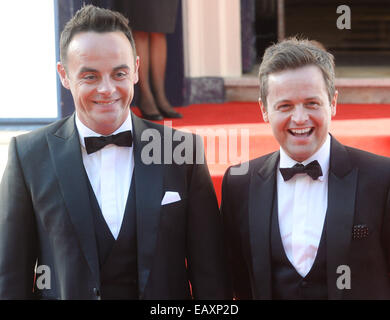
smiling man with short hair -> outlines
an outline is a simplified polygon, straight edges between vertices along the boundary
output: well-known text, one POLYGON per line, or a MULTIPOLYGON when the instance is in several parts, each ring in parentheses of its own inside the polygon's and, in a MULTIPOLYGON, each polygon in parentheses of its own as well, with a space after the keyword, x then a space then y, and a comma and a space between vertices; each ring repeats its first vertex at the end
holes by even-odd
POLYGON ((138 118, 129 110, 138 76, 139 62, 127 19, 119 13, 89 5, 81 8, 67 24, 61 36, 61 59, 57 68, 63 86, 71 91, 74 101, 75 113, 46 127, 12 139, 10 143, 8 162, 0 187, 0 299, 151 299, 231 299, 222 238, 222 227, 216 197, 200 143, 194 143, 200 138, 186 132, 180 135, 191 142, 184 164, 171 155, 169 164, 160 161, 145 163, 142 151, 149 142, 145 138, 151 132, 158 142, 155 152, 165 155, 173 151, 163 149, 169 143, 174 150, 181 141, 169 141, 178 131, 138 118), (39 279, 45 275, 44 287, 39 279), (171 133, 168 138, 163 135, 167 130, 171 133), (38 270, 47 270, 43 276, 38 270))
POLYGON ((259 75, 261 86, 259 103, 264 121, 270 124, 274 136, 280 145, 280 150, 250 161, 248 174, 235 176, 228 168, 223 180, 221 209, 223 217, 230 264, 236 299, 390 299, 389 271, 390 267, 390 159, 342 145, 329 133, 331 118, 336 114, 337 94, 334 85, 334 64, 332 55, 310 41, 291 38, 277 43, 266 50, 260 68, 259 75), (339 274, 340 269, 348 270, 347 274, 339 274))

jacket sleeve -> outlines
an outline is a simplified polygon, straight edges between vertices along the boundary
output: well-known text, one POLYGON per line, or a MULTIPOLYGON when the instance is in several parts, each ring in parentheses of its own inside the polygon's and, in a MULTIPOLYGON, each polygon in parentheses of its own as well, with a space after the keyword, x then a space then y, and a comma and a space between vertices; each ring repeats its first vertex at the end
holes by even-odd
POLYGON ((228 253, 228 260, 229 272, 230 272, 233 285, 234 299, 247 300, 252 299, 250 280, 250 278, 241 247, 241 239, 239 231, 239 226, 235 217, 238 213, 235 207, 235 199, 237 202, 237 194, 232 190, 233 186, 229 184, 230 168, 225 173, 222 184, 222 190, 221 211, 223 222, 225 241, 228 253))
MULTIPOLYGON (((192 292, 195 299, 232 299, 232 293, 230 281, 227 270, 228 269, 222 231, 222 223, 217 200, 212 182, 205 159, 199 162, 199 154, 198 159, 190 167, 188 176, 189 186, 188 194, 189 194, 187 230, 187 243, 188 255, 187 259, 189 276, 192 287, 192 292)), ((203 154, 203 145, 198 141, 197 146, 201 145, 201 150, 196 150, 203 154)), ((202 139, 198 136, 193 136, 197 139, 202 139)), ((195 154, 194 159, 197 158, 195 154)))
POLYGON ((382 227, 382 233, 381 231, 382 238, 382 242, 385 253, 387 265, 387 272, 390 280, 390 189, 389 187, 387 194, 387 198, 382 227))
POLYGON ((0 299, 33 299, 33 293, 34 269, 37 259, 37 234, 33 207, 30 194, 26 185, 21 167, 17 149, 17 140, 12 137, 9 147, 8 161, 0 185, 0 299))

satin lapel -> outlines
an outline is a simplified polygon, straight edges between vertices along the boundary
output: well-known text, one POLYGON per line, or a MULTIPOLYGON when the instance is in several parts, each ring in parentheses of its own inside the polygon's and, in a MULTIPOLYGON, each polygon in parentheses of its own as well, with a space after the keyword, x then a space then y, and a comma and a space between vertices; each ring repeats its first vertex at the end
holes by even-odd
MULTIPOLYGON (((134 154, 134 160, 135 164, 134 168, 136 203, 137 231, 138 267, 139 289, 141 299, 144 294, 145 288, 149 277, 155 251, 160 217, 160 213, 163 188, 163 164, 144 164, 141 158, 142 148, 150 142, 148 141, 141 141, 141 137, 144 130, 148 129, 152 132, 156 133, 161 140, 161 144, 157 143, 160 148, 163 144, 163 138, 156 129, 152 129, 148 127, 146 122, 132 114, 133 128, 134 154)), ((163 150, 160 150, 160 154, 163 155, 163 150)))
POLYGON ((327 263, 328 293, 329 299, 341 299, 343 290, 338 289, 336 283, 340 274, 337 274, 337 268, 341 265, 348 265, 348 257, 349 247, 352 235, 353 222, 355 207, 355 203, 358 175, 358 169, 352 167, 347 151, 341 144, 332 137, 331 144, 330 168, 328 186, 328 202, 326 231, 327 255, 327 263))
POLYGON ((92 216, 91 207, 89 200, 86 175, 83 165, 78 133, 76 129, 73 115, 54 133, 47 133, 47 139, 51 156, 65 203, 77 235, 80 241, 81 248, 92 272, 98 281, 100 280, 98 258, 92 216))
POLYGON ((250 182, 249 207, 249 220, 250 240, 254 279, 255 277, 255 299, 271 299, 271 271, 270 248, 270 232, 272 208, 275 188, 275 180, 276 169, 279 158, 279 152, 275 152, 266 161, 260 170, 254 172, 250 182))

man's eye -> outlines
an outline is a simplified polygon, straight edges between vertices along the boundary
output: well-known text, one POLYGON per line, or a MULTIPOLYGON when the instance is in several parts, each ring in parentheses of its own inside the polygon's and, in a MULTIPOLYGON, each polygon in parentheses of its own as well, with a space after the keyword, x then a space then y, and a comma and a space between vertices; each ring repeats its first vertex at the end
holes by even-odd
POLYGON ((126 73, 124 72, 117 72, 115 75, 116 78, 122 78, 126 76, 126 73))
POLYGON ((88 80, 95 80, 96 78, 96 76, 94 75, 87 75, 83 76, 83 79, 88 80))
POLYGON ((284 105, 280 105, 276 108, 281 111, 287 110, 292 106, 288 104, 282 104, 284 105))
POLYGON ((310 107, 314 107, 319 106, 319 103, 316 101, 310 101, 305 104, 310 107))

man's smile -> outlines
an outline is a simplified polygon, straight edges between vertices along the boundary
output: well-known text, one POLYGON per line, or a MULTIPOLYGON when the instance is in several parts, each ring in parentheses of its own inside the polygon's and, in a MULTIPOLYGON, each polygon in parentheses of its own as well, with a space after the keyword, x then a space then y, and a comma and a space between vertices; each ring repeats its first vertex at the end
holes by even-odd
POLYGON ((295 137, 308 137, 313 133, 314 129, 314 127, 310 127, 308 128, 302 128, 288 129, 288 132, 295 137))
POLYGON ((119 101, 120 101, 120 99, 116 99, 114 100, 97 100, 92 102, 99 105, 111 105, 119 101))

